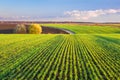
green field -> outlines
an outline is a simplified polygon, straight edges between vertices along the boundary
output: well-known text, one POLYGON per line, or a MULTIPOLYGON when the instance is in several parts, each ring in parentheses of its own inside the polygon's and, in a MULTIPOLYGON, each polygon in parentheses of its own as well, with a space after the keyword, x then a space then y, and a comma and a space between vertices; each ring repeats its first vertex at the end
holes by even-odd
POLYGON ((77 34, 72 35, 62 34, 48 34, 36 35, 22 34, 24 35, 16 34, 1 34, 0 37, 0 80, 120 80, 120 32, 120 28, 109 27, 105 26, 106 27, 94 26, 82 26, 70 24, 43 24, 46 26, 50 26, 70 30, 76 33, 77 34))
POLYGON ((62 29, 60 28, 65 29, 66 29, 71 31, 75 33, 76 34, 114 34, 112 33, 120 34, 120 28, 116 27, 112 26, 114 25, 110 26, 98 26, 92 25, 94 26, 89 25, 85 25, 75 24, 42 24, 40 25, 45 26, 58 28, 62 29))

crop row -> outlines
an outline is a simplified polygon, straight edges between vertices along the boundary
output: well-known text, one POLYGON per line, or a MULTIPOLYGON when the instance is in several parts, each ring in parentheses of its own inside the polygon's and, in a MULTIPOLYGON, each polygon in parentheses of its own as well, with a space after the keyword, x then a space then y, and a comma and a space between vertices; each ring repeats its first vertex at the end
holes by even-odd
MULTIPOLYGON (((31 80, 52 80, 50 79, 57 80, 104 80, 115 80, 120 79, 120 53, 119 54, 120 50, 119 38, 114 37, 110 36, 111 37, 104 35, 53 35, 55 36, 51 35, 47 36, 43 35, 41 37, 37 36, 39 37, 32 38, 35 41, 30 41, 28 44, 27 41, 32 39, 30 38, 31 39, 25 39, 25 43, 23 40, 18 43, 15 42, 11 48, 12 49, 14 49, 14 46, 21 44, 21 47, 19 45, 21 55, 26 55, 26 58, 22 57, 18 58, 18 60, 14 58, 15 62, 12 64, 15 64, 11 69, 7 67, 6 68, 10 69, 0 77, 1 79, 14 80, 12 79, 22 80, 26 80, 24 79, 31 80), (22 46, 22 44, 26 44, 25 46, 22 46), (26 46, 30 46, 29 48, 25 47, 26 46), (18 62, 18 64, 16 64, 14 63, 18 62), (19 59, 22 59, 20 62, 19 59), (23 50, 26 49, 28 50, 23 50)), ((9 66, 10 67, 12 63, 9 63, 9 62, 5 64, 8 64, 9 66)), ((3 44, 4 46, 6 45, 4 44, 3 44)))

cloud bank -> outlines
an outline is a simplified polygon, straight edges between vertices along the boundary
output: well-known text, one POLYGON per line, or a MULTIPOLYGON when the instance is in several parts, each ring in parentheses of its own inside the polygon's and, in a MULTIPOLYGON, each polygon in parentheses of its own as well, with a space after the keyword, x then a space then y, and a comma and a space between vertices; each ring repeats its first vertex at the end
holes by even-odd
POLYGON ((83 11, 78 10, 68 11, 64 12, 64 16, 65 14, 66 16, 74 18, 79 20, 80 19, 87 20, 91 18, 98 17, 102 15, 113 14, 120 13, 120 9, 110 9, 106 10, 100 9, 99 10, 95 10, 83 11))
POLYGON ((66 11, 61 14, 57 15, 58 16, 54 15, 42 16, 43 15, 29 16, 30 15, 26 16, 0 16, 0 21, 72 21, 87 22, 120 22, 120 9, 108 9, 106 10, 100 9, 96 10, 92 10, 82 11, 78 10, 66 11))

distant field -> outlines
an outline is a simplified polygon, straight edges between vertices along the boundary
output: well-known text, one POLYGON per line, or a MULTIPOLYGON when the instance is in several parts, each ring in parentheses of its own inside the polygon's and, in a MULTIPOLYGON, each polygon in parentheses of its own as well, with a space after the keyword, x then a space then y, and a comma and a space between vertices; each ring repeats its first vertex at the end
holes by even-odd
POLYGON ((97 25, 98 26, 92 25, 86 25, 72 24, 42 24, 40 25, 51 27, 60 28, 69 30, 76 33, 77 34, 109 34, 116 33, 120 33, 120 28, 118 27, 117 27, 112 26, 114 27, 110 26, 103 25, 105 26, 101 25, 103 26, 97 25))
POLYGON ((46 34, 36 35, 22 34, 24 35, 16 34, 0 34, 0 80, 119 80, 120 78, 120 28, 103 26, 102 27, 98 26, 83 26, 75 24, 61 24, 63 25, 57 24, 42 24, 45 26, 60 28, 66 29, 76 33, 71 35, 65 34, 46 34))

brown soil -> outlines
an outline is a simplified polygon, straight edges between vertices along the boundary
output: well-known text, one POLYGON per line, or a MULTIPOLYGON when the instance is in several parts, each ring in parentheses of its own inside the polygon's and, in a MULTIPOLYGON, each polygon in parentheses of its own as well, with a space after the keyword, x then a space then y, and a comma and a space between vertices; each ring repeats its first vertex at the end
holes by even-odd
MULTIPOLYGON (((0 34, 13 34, 14 32, 14 30, 17 24, 4 23, 0 23, 0 34)), ((68 32, 62 31, 64 30, 54 28, 42 26, 42 34, 70 34, 68 32)), ((28 25, 26 25, 27 32, 28 34, 28 25)))
POLYGON ((42 33, 45 34, 69 34, 69 33, 59 29, 48 27, 42 26, 42 33))

